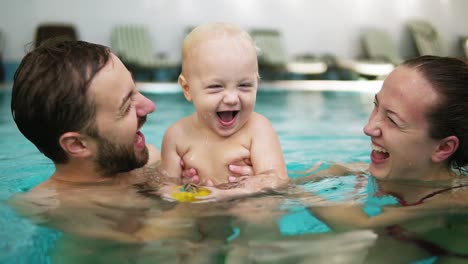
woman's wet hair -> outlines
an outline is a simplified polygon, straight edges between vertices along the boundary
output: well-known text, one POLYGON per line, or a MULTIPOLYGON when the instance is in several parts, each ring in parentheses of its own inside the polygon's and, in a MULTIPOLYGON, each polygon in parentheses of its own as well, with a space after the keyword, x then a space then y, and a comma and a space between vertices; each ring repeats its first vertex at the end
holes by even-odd
POLYGON ((110 51, 108 47, 81 41, 66 41, 52 40, 45 42, 28 53, 22 60, 15 74, 12 92, 11 109, 13 118, 22 134, 28 139, 45 155, 56 163, 66 163, 68 158, 58 142, 61 134, 72 131, 79 132, 93 131, 95 127, 95 102, 86 95, 93 77, 108 63, 110 56, 110 51))
POLYGON ((429 135, 435 139, 442 139, 449 136, 457 136, 459 140, 459 146, 455 153, 449 158, 449 162, 453 167, 458 168, 468 165, 468 66, 467 62, 456 58, 432 56, 420 56, 406 61, 401 65, 415 69, 422 74, 424 78, 428 81, 439 95, 440 99, 431 110, 426 114, 429 121, 429 135))

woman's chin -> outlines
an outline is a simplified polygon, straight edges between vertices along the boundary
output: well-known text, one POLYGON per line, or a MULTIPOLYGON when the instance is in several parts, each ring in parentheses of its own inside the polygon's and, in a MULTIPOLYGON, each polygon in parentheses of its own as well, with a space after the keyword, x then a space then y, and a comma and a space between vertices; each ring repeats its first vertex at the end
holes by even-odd
POLYGON ((378 179, 382 179, 389 178, 389 175, 388 170, 387 170, 383 168, 379 168, 373 164, 371 163, 369 167, 369 173, 374 177, 378 179))

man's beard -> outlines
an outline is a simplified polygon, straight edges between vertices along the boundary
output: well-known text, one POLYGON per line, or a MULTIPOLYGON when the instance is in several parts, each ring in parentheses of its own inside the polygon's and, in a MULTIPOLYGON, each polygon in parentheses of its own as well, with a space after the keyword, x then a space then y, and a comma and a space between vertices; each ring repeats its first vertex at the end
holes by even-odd
POLYGON ((148 150, 146 146, 137 157, 133 149, 133 145, 127 146, 123 145, 119 145, 111 142, 105 138, 99 135, 96 137, 97 141, 97 145, 98 149, 97 156, 95 163, 97 164, 99 169, 103 174, 105 176, 111 177, 118 173, 123 172, 128 172, 135 169, 143 167, 148 161, 149 157, 148 150))

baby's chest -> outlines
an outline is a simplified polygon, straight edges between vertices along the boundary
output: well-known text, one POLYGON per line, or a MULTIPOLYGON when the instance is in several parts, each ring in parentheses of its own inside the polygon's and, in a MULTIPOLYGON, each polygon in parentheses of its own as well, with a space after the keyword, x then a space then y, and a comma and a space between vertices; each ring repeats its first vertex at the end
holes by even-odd
POLYGON ((216 165, 214 164, 226 165, 231 164, 236 161, 242 160, 250 157, 250 151, 249 147, 244 144, 229 144, 229 142, 224 143, 212 144, 200 142, 195 142, 197 143, 192 144, 185 155, 183 157, 184 161, 190 162, 195 162, 209 166, 216 165))
POLYGON ((197 141, 192 144, 188 150, 182 158, 186 164, 190 167, 196 168, 198 173, 202 179, 212 178, 222 182, 229 174, 228 167, 229 164, 241 164, 244 159, 250 158, 250 146, 245 142, 236 142, 230 141, 213 143, 209 142, 197 141))

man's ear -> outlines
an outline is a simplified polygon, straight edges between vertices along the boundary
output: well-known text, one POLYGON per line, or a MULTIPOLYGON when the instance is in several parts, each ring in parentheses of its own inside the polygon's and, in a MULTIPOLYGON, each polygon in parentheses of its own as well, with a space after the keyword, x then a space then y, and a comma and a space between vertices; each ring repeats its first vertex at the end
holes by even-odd
POLYGON ((442 162, 446 160, 457 150, 459 145, 459 141, 458 137, 454 136, 449 136, 439 141, 439 143, 435 151, 432 156, 432 161, 435 162, 442 162))
POLYGON ((73 157, 86 157, 90 155, 91 151, 87 145, 86 141, 80 133, 74 132, 65 132, 59 139, 59 143, 62 148, 67 154, 68 156, 73 157))
POLYGON ((182 88, 184 95, 187 101, 192 101, 192 99, 189 90, 190 90, 189 85, 185 77, 181 74, 180 73, 178 80, 179 84, 182 88))

